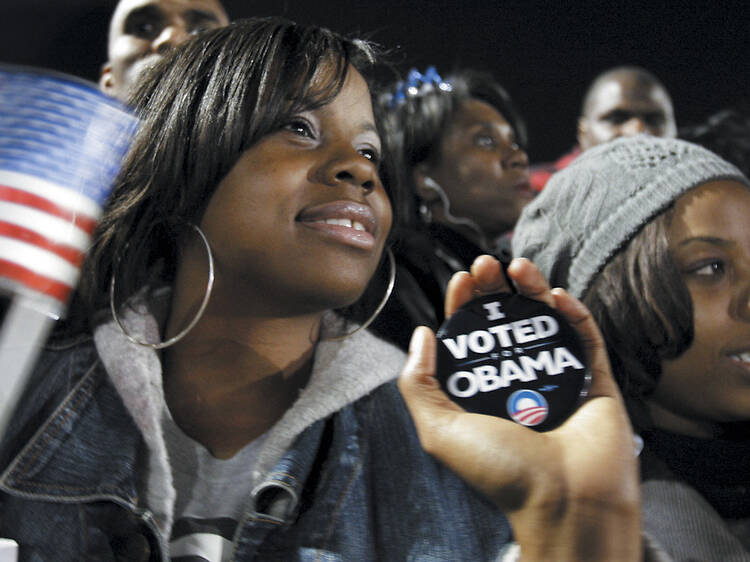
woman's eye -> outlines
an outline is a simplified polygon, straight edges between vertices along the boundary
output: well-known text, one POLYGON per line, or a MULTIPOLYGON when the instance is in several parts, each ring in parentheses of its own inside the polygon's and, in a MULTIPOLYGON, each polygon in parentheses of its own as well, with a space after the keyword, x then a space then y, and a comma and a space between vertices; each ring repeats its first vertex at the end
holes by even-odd
POLYGON ((296 135, 301 136, 307 138, 314 138, 314 135, 312 127, 307 121, 300 119, 294 119, 284 126, 284 129, 289 131, 296 135))
POLYGON ((616 110, 604 116, 601 120, 606 121, 610 124, 615 125, 619 125, 624 123, 632 117, 628 112, 620 110, 616 110))
POLYGON ((132 31, 132 35, 143 38, 147 38, 147 39, 155 37, 157 34, 157 27, 155 23, 150 21, 145 21, 137 23, 133 26, 132 31))
POLYGON ((689 270, 690 274, 701 277, 713 277, 722 275, 725 271, 725 264, 721 261, 713 261, 701 264, 700 264, 689 270))
POLYGON ((370 148, 366 148, 364 149, 360 149, 360 154, 377 166, 380 162, 381 158, 380 153, 376 149, 370 148))
POLYGON ((497 145, 493 136, 487 135, 481 134, 483 135, 477 135, 474 139, 475 145, 486 148, 493 148, 497 145))
POLYGON ((202 24, 200 24, 190 28, 189 33, 192 35, 196 35, 200 33, 202 33, 211 29, 208 25, 202 24))

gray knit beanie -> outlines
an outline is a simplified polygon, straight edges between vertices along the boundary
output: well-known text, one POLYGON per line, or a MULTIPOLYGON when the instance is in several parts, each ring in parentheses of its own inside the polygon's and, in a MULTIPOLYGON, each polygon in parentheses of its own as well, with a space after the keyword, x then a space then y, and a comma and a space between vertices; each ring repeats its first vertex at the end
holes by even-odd
POLYGON ((566 168, 554 174, 541 194, 525 207, 513 232, 512 247, 514 256, 528 258, 540 268, 552 286, 561 286, 580 299, 600 270, 643 226, 688 190, 708 182, 724 179, 736 180, 750 187, 750 183, 737 168, 705 149, 684 141, 639 135, 635 137, 623 138, 590 149, 576 159, 566 168))

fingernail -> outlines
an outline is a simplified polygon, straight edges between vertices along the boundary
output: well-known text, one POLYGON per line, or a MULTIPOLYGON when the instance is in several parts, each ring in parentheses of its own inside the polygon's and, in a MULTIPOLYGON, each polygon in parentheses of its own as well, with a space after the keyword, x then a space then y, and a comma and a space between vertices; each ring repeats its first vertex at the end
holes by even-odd
POLYGON ((424 326, 418 326, 414 331, 410 340, 408 352, 411 355, 419 352, 424 344, 425 338, 425 331, 423 330, 429 329, 424 326))

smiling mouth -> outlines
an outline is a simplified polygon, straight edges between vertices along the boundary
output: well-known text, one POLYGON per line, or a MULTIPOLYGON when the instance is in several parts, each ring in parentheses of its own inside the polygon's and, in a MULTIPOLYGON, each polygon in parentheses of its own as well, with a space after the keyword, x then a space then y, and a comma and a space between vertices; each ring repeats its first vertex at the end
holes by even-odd
POLYGON ((362 250, 371 251, 376 248, 376 238, 363 224, 358 221, 347 218, 335 218, 317 219, 300 221, 301 225, 310 230, 316 231, 329 240, 362 250))
POLYGON ((354 230, 366 232, 367 230, 363 224, 355 220, 355 221, 345 218, 327 218, 329 219, 324 219, 308 221, 308 224, 326 224, 346 227, 349 228, 353 228, 354 230))
POLYGON ((376 233, 378 229, 376 218, 371 208, 358 202, 350 201, 335 201, 314 206, 306 209, 298 215, 297 220, 302 226, 316 231, 327 239, 363 250, 372 251, 377 247, 376 233))
POLYGON ((742 363, 746 366, 750 367, 750 352, 742 352, 744 353, 734 354, 730 355, 730 358, 738 362, 742 363))
POLYGON ((347 228, 360 232, 365 232, 374 236, 377 230, 377 221, 373 211, 369 206, 353 201, 341 200, 323 203, 306 208, 297 216, 296 220, 309 225, 324 225, 347 228))

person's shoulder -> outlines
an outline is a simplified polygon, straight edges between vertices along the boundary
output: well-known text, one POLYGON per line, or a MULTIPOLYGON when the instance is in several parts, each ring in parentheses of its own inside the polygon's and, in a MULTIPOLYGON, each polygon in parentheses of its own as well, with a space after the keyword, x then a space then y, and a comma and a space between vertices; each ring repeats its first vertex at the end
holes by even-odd
POLYGON ((46 384, 54 386, 54 383, 59 383, 68 388, 75 384, 98 360, 98 354, 91 334, 83 332, 51 337, 40 353, 32 374, 32 378, 44 378, 46 384))
POLYGON ((642 510, 644 534, 676 560, 703 560, 712 559, 712 553, 720 551, 748 556, 739 539, 728 530, 727 523, 695 488, 671 470, 663 460, 646 445, 641 454, 642 510))
POLYGON ((2 437, 7 449, 14 449, 7 444, 15 442, 24 442, 37 430, 37 425, 48 417, 88 376, 96 376, 95 369, 98 364, 98 357, 91 335, 80 334, 52 337, 40 352, 24 384, 24 390, 5 431, 2 437))
MULTIPOLYGON (((66 395, 98 362, 98 354, 91 334, 81 332, 73 334, 53 335, 41 350, 28 379, 27 387, 30 391, 50 395, 61 393, 66 395)), ((37 396, 37 401, 44 400, 43 396, 37 396)))
POLYGON ((675 560, 713 560, 716 553, 721 552, 727 555, 724 559, 749 560, 750 555, 742 541, 728 526, 729 520, 723 519, 698 491, 689 484, 679 479, 664 479, 652 478, 642 483, 642 517, 643 533, 656 545, 675 560))

